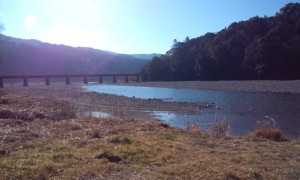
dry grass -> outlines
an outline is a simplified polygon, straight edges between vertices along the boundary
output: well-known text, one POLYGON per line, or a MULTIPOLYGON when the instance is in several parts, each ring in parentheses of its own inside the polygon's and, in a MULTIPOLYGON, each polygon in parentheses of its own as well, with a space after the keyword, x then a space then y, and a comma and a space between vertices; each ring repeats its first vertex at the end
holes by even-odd
POLYGON ((219 119, 215 121, 210 128, 209 131, 212 136, 216 138, 221 138, 229 135, 230 133, 230 125, 228 121, 221 119, 219 119))
POLYGON ((185 128, 187 132, 199 132, 204 130, 202 129, 200 124, 197 122, 192 121, 188 120, 186 120, 185 123, 185 128))
POLYGON ((0 102, 1 106, 0 113, 0 119, 11 119, 28 121, 32 121, 36 119, 55 120, 60 120, 74 118, 76 117, 76 108, 73 107, 70 102, 61 100, 55 100, 52 98, 43 98, 31 97, 13 94, 6 94, 1 97, 0 102))
POLYGON ((250 138, 251 138, 255 140, 258 140, 262 138, 264 139, 268 139, 276 141, 280 141, 285 139, 282 139, 282 134, 279 128, 277 128, 276 123, 276 121, 272 118, 267 116, 266 115, 267 119, 262 121, 258 121, 257 124, 256 130, 255 130, 247 135, 249 139, 250 138))
POLYGON ((271 128, 262 128, 258 129, 248 134, 250 135, 247 135, 253 138, 263 138, 272 140, 277 141, 281 141, 282 139, 282 134, 280 130, 279 129, 271 128))
POLYGON ((21 119, 0 119, 0 179, 124 179, 248 179, 297 179, 300 175, 300 141, 279 142, 266 139, 255 141, 247 137, 239 138, 228 138, 218 139, 203 133, 196 133, 177 129, 158 122, 133 120, 124 118, 120 119, 99 119, 95 118, 64 116, 62 120, 50 119, 49 111, 55 103, 42 103, 42 99, 32 99, 28 97, 10 95, 5 97, 9 100, 9 104, 4 105, 5 109, 15 112, 24 108, 20 103, 27 102, 28 113, 38 111, 48 117, 43 119, 37 118, 32 121, 28 121, 21 119), (41 102, 38 110, 34 108, 36 101, 41 102))
POLYGON ((255 131, 255 133, 257 137, 261 137, 274 140, 278 141, 281 140, 281 133, 279 129, 262 129, 255 131))
POLYGON ((188 120, 184 123, 186 124, 185 127, 186 131, 189 132, 201 134, 206 134, 207 136, 211 136, 215 138, 222 138, 230 135, 230 125, 228 121, 222 119, 218 119, 211 123, 209 128, 208 129, 204 129, 200 127, 202 126, 197 122, 189 121, 188 120))

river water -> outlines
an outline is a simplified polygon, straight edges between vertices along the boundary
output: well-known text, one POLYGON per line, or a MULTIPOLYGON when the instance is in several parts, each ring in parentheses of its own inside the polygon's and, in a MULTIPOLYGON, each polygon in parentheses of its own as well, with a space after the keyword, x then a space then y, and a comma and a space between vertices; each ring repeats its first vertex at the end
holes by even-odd
POLYGON ((83 86, 87 91, 91 91, 101 93, 120 95, 131 97, 146 99, 152 98, 165 99, 169 101, 182 102, 208 103, 210 104, 215 103, 218 108, 204 109, 195 114, 177 114, 161 111, 152 112, 155 117, 173 126, 183 128, 186 124, 187 120, 190 121, 199 123, 201 126, 206 127, 217 119, 221 119, 226 120, 230 123, 232 135, 242 135, 256 128, 258 123, 263 121, 269 122, 279 128, 286 137, 300 137, 300 94, 273 93, 251 92, 216 91, 208 90, 183 89, 167 88, 147 87, 104 85, 95 85, 93 86, 83 86))

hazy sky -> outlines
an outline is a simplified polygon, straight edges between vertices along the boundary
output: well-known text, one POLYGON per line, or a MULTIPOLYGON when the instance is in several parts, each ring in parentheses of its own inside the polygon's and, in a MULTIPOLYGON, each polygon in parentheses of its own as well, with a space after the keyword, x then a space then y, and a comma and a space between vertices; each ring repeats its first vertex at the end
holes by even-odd
POLYGON ((84 46, 121 53, 164 53, 169 50, 174 39, 181 41, 187 36, 191 38, 197 37, 203 35, 207 32, 217 32, 235 21, 246 20, 254 16, 272 16, 287 3, 300 1, 284 0, 0 0, 0 23, 6 28, 1 32, 6 35, 26 39, 37 39, 46 42, 76 46, 84 46))

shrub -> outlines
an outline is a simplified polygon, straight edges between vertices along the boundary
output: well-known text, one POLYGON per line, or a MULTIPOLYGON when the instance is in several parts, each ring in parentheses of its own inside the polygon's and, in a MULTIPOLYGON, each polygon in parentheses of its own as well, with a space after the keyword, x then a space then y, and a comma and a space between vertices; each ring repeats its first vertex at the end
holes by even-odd
POLYGON ((257 121, 256 124, 256 128, 259 129, 274 128, 276 128, 276 121, 272 118, 268 116, 265 116, 266 119, 265 119, 261 121, 257 121))
POLYGON ((190 120, 186 120, 185 123, 185 127, 186 131, 191 132, 197 132, 201 131, 201 128, 199 123, 198 122, 194 122, 190 120))
POLYGON ((216 120, 212 125, 210 128, 210 133, 213 137, 220 138, 224 137, 228 135, 229 135, 230 131, 230 125, 228 121, 220 119, 221 120, 216 120))
POLYGON ((50 100, 47 105, 48 106, 52 108, 50 109, 54 112, 50 113, 49 118, 53 120, 58 120, 69 119, 76 118, 76 111, 74 107, 72 106, 70 102, 64 101, 50 100))

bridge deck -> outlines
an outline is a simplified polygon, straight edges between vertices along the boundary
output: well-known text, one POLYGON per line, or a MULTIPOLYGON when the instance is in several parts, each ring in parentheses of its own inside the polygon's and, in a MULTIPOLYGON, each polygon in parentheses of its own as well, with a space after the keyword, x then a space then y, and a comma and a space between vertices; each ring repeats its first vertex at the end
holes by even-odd
POLYGON ((23 79, 23 86, 28 86, 28 79, 36 79, 41 78, 45 79, 45 85, 50 85, 50 78, 65 78, 66 80, 66 84, 70 84, 70 78, 79 77, 83 77, 83 80, 84 84, 88 84, 88 77, 99 77, 99 83, 103 83, 103 77, 113 77, 113 82, 116 83, 117 79, 117 77, 124 76, 125 78, 125 82, 129 82, 128 76, 135 76, 136 78, 136 82, 139 82, 140 80, 140 74, 68 74, 66 75, 25 75, 7 76, 0 76, 0 88, 3 88, 4 86, 4 79, 23 79))

